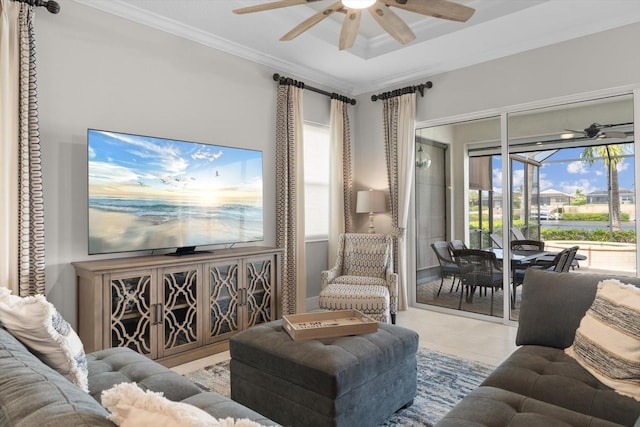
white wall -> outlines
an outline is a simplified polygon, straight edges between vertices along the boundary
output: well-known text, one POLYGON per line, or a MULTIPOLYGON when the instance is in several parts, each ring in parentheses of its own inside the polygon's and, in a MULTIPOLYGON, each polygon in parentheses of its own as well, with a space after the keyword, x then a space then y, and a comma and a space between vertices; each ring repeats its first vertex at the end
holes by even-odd
MULTIPOLYGON (((48 297, 75 327, 76 287, 72 261, 87 259, 86 179, 86 129, 96 128, 257 149, 264 152, 265 245, 275 244, 275 159, 274 155, 275 83, 271 78, 274 70, 73 2, 66 2, 63 11, 55 16, 39 10, 36 19, 39 100, 45 200, 46 276, 48 297)), ((434 87, 418 100, 418 122, 554 97, 640 82, 640 56, 634 53, 634 41, 640 39, 640 24, 638 24, 452 72, 414 82, 433 81, 434 87)), ((353 112, 355 190, 388 188, 382 140, 382 102, 372 102, 369 94, 359 97, 353 112)), ((305 112, 320 118, 328 109, 328 98, 305 91, 305 112)), ((389 214, 379 214, 375 221, 377 231, 389 231, 389 214)), ((359 214, 356 218, 357 231, 367 231, 367 215, 359 214)), ((453 186, 462 185, 458 173, 453 186)), ((461 198, 455 201, 461 209, 461 198)), ((453 155, 461 155, 461 147, 453 155)))
MULTIPOLYGON (((87 127, 263 150, 265 226, 265 245, 275 245, 275 96, 277 85, 271 77, 276 71, 218 51, 73 2, 66 2, 60 14, 54 15, 38 9, 36 24, 39 104, 45 202, 46 285, 48 297, 75 327, 76 309, 76 288, 73 261, 108 257, 87 255, 86 144, 87 127)), ((328 116, 329 98, 305 91, 305 110, 318 122, 328 116)))
MULTIPOLYGON (((630 85, 640 85, 640 55, 634 53, 636 41, 640 39, 640 24, 631 25, 515 55, 444 74, 424 78, 412 84, 420 84, 430 79, 435 86, 427 91, 422 99, 418 94, 417 109, 417 122, 436 121, 455 116, 487 111, 537 101, 630 85)), ((386 188, 386 169, 382 145, 383 129, 380 120, 382 116, 382 103, 370 101, 371 93, 358 97, 356 148, 355 180, 358 185, 386 188)), ((461 168, 454 165, 462 165, 463 146, 452 146, 452 153, 454 164, 452 188, 454 196, 453 212, 463 212, 463 174, 461 168)), ((455 238, 464 238, 464 233, 462 221, 456 221, 455 238)), ((390 221, 382 221, 376 216, 376 224, 388 227, 380 231, 390 231, 390 221)))

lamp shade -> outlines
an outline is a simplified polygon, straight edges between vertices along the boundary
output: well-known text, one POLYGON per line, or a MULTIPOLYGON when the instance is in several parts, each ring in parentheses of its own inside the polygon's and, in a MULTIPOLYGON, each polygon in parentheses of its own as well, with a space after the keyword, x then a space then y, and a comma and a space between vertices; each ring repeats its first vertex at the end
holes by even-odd
POLYGON ((366 191, 358 191, 357 195, 356 212, 359 213, 373 213, 386 212, 386 207, 385 192, 381 191, 370 190, 366 191))

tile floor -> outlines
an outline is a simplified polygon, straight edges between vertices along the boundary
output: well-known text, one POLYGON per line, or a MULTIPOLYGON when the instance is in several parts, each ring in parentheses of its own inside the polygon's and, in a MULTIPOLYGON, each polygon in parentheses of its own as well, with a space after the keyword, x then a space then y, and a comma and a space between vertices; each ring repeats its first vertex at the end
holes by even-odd
MULTIPOLYGON (((420 346, 460 357, 493 365, 497 365, 512 353, 516 348, 515 343, 516 327, 480 320, 462 317, 415 308, 410 308, 397 314, 397 324, 414 330, 420 335, 420 346)), ((220 362, 229 358, 228 351, 214 355, 171 368, 177 372, 183 374, 220 362)))

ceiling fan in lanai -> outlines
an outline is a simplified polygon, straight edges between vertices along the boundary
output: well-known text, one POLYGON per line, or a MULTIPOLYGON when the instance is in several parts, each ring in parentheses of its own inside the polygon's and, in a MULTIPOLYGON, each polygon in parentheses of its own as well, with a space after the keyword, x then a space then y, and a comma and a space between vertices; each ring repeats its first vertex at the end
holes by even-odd
MULTIPOLYGON (((465 22, 476 12, 473 8, 447 0, 342 0, 334 3, 305 20, 281 37, 280 41, 287 41, 295 38, 335 12, 345 13, 345 17, 342 26, 339 42, 339 50, 348 49, 353 46, 357 36, 363 9, 367 9, 370 14, 383 29, 402 44, 406 44, 415 39, 415 35, 409 27, 392 9, 393 7, 433 17, 461 22, 465 22)), ((239 14, 257 12, 298 5, 315 2, 323 0, 280 0, 237 9, 232 12, 239 14)))
POLYGON ((565 130, 572 133, 566 133, 561 136, 565 139, 572 138, 577 134, 581 134, 588 139, 599 139, 614 138, 625 139, 628 135, 626 131, 611 129, 613 128, 626 126, 634 124, 631 122, 626 123, 606 124, 593 123, 583 130, 577 130, 567 129, 565 130))

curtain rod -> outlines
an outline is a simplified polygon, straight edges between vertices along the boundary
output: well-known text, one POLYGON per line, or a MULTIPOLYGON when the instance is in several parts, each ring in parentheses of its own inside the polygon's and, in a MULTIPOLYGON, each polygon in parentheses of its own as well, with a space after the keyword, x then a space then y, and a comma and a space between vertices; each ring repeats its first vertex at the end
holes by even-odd
POLYGON ((24 3, 29 5, 38 7, 43 6, 52 14, 57 14, 60 10, 59 4, 55 1, 51 0, 47 1, 43 0, 12 0, 20 3, 24 3))
POLYGON ((386 92, 376 95, 371 95, 371 100, 374 102, 378 100, 378 99, 383 100, 394 97, 418 91, 423 98, 425 88, 429 89, 433 87, 433 83, 431 81, 427 81, 426 83, 418 85, 405 87, 406 88, 397 89, 392 91, 386 92))
POLYGON ((273 74, 273 75, 273 80, 279 82, 279 84, 286 84, 293 85, 299 87, 303 89, 307 89, 317 93, 322 94, 329 97, 333 99, 337 99, 355 106, 356 100, 347 97, 336 93, 330 93, 326 91, 307 85, 303 82, 295 80, 282 76, 277 73, 273 74))

